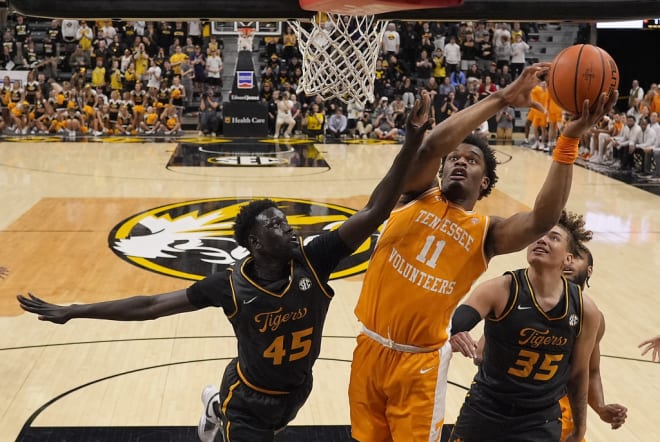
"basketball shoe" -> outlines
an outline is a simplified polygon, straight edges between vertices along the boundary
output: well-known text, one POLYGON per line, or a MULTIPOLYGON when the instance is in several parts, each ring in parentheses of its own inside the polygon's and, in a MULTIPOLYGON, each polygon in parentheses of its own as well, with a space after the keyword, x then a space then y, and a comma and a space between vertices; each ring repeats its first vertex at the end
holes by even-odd
POLYGON ((221 421, 216 412, 219 406, 219 391, 214 385, 207 385, 202 392, 201 399, 204 406, 204 410, 198 425, 198 436, 201 442, 214 442, 217 434, 221 426, 221 421))

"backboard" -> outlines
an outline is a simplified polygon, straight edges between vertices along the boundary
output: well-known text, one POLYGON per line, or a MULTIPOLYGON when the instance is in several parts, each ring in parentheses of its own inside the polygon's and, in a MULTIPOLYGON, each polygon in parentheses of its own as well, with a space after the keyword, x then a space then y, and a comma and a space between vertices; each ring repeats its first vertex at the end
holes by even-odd
MULTIPOLYGON (((182 19, 205 18, 221 21, 260 19, 265 20, 310 19, 313 14, 302 9, 298 0, 197 0, 193 3, 182 0, 119 0, 105 1, 83 0, 10 0, 11 7, 26 15, 57 18, 84 19, 118 18, 125 19, 182 19)), ((535 21, 577 21, 584 22, 656 17, 660 16, 660 0, 551 0, 543 1, 521 0, 464 0, 462 5, 445 8, 393 12, 379 15, 380 19, 455 21, 460 20, 487 20, 491 21, 508 20, 535 21)))

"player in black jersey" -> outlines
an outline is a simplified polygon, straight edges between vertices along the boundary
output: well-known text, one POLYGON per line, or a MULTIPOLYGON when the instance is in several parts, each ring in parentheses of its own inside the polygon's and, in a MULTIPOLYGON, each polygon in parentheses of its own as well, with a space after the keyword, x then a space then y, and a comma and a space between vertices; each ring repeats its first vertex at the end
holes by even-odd
MULTIPOLYGON (((600 372, 600 343, 605 333, 605 319, 601 311, 599 321, 595 344, 591 354, 589 363, 590 367, 588 401, 589 405, 599 416, 602 421, 610 424, 612 429, 618 429, 624 424, 627 417, 627 407, 616 403, 606 404, 605 401, 600 372)), ((578 285, 584 291, 593 272, 593 257, 589 249, 582 244, 574 256, 572 262, 564 268, 566 278, 578 285)), ((562 441, 573 431, 572 412, 566 396, 560 400, 562 415, 562 441)), ((584 223, 581 215, 573 215, 580 222, 584 223)))
POLYGON ((203 394, 205 412, 200 421, 198 434, 203 441, 213 441, 221 425, 225 440, 250 442, 273 440, 275 432, 287 425, 292 420, 311 392, 312 382, 312 367, 319 354, 323 327, 328 307, 334 293, 328 282, 331 273, 341 259, 349 255, 372 234, 387 217, 399 198, 409 167, 426 130, 430 127, 430 96, 425 92, 412 111, 407 123, 405 143, 387 174, 375 188, 366 206, 343 223, 337 230, 318 236, 305 245, 296 237, 283 212, 271 200, 257 200, 243 207, 236 219, 234 229, 236 241, 251 253, 225 271, 215 273, 185 289, 153 296, 139 296, 113 301, 82 305, 60 306, 48 303, 32 295, 28 297, 18 296, 22 309, 39 315, 39 319, 62 324, 73 318, 89 318, 128 321, 142 321, 213 306, 222 308, 233 326, 238 342, 238 356, 226 368, 219 391, 206 388, 203 394))
MULTIPOLYGON (((581 441, 586 431, 586 411, 589 376, 589 358, 594 347, 597 328, 600 321, 600 312, 589 298, 582 296, 581 288, 563 277, 563 270, 571 261, 578 248, 579 233, 564 211, 558 224, 542 237, 530 245, 527 250, 528 268, 510 272, 481 284, 455 312, 452 323, 452 341, 460 346, 461 332, 471 330, 481 319, 486 318, 484 326, 485 344, 483 358, 449 440, 456 441, 559 441, 561 437, 561 412, 558 401, 568 391, 575 427, 567 442, 581 441)), ((474 347, 466 351, 475 357, 474 347)))

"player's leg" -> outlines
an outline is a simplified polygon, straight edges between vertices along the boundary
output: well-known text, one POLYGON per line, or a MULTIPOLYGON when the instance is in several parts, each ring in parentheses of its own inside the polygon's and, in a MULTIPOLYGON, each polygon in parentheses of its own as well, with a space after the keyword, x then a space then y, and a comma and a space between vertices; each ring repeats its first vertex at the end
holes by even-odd
MULTIPOLYGON (((271 442, 286 411, 286 407, 282 406, 283 397, 266 395, 256 391, 246 385, 240 377, 237 370, 237 360, 233 359, 228 365, 223 376, 218 397, 218 404, 212 408, 220 412, 220 428, 218 432, 222 432, 225 442, 271 442)), ((213 439, 202 439, 202 441, 213 441, 213 439)))
POLYGON ((451 348, 448 342, 436 352, 422 353, 400 353, 397 364, 386 373, 385 392, 388 398, 386 413, 387 419, 395 441, 440 441, 444 419, 448 369, 451 356, 451 348))
POLYGON ((361 333, 357 338, 357 345, 354 351, 349 384, 349 399, 352 437, 358 441, 363 442, 377 441, 382 442, 391 441, 392 437, 385 413, 386 398, 381 389, 381 378, 390 367, 391 363, 384 358, 386 348, 361 333))
MULTIPOLYGON (((460 412, 449 439, 450 442, 478 442, 484 440, 484 435, 488 435, 488 440, 498 440, 498 435, 502 432, 502 428, 505 424, 505 422, 487 416, 481 412, 477 398, 473 397, 470 391, 466 396, 465 401, 461 408, 460 412)), ((493 406, 490 404, 482 404, 488 406, 493 406)), ((511 436, 507 434, 507 437, 511 436)))

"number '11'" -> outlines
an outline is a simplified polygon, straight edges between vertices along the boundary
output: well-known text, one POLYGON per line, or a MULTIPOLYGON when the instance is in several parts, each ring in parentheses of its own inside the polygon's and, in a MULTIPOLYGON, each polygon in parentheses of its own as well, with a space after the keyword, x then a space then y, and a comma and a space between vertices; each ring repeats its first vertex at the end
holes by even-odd
POLYGON ((419 261, 427 265, 432 268, 436 268, 437 261, 441 253, 445 246, 446 242, 442 240, 436 242, 435 240, 435 236, 431 235, 426 238, 425 244, 422 249, 416 258, 419 261), (430 258, 427 261, 427 256, 430 250, 434 243, 435 243, 435 248, 430 258))

